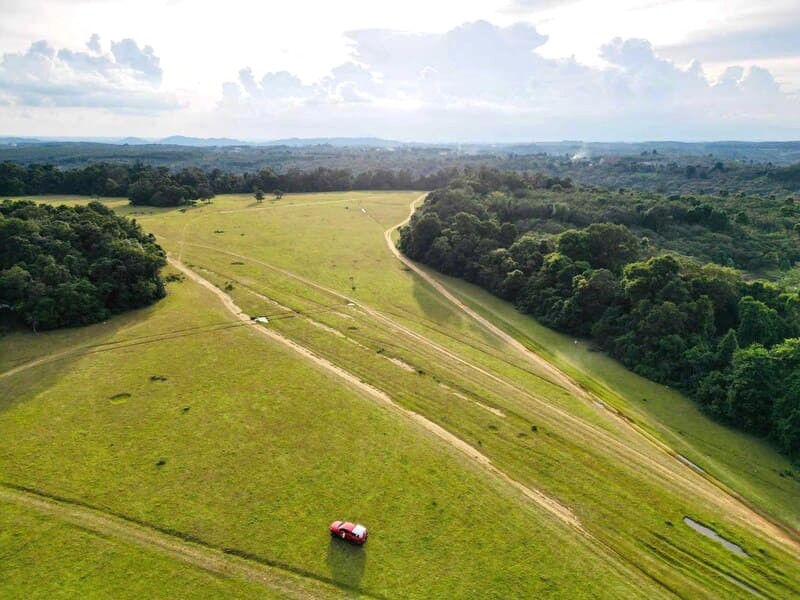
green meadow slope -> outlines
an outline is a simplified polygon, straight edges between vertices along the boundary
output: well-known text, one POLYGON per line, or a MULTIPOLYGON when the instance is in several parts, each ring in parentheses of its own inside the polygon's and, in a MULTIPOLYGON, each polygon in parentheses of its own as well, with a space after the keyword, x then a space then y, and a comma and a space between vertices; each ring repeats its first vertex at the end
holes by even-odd
MULTIPOLYGON (((554 596, 584 597, 737 596, 746 590, 780 598, 800 594, 800 552, 797 538, 800 486, 785 461, 762 443, 709 422, 678 395, 641 380, 467 286, 437 278, 458 297, 562 369, 565 375, 483 327, 392 255, 383 233, 404 219, 417 192, 291 195, 259 206, 248 196, 220 196, 210 205, 183 210, 135 208, 118 201, 109 203, 156 235, 177 265, 217 288, 216 293, 190 277, 168 284, 168 297, 154 306, 91 327, 36 335, 15 333, 0 339, 0 482, 86 505, 304 579, 313 595, 342 591, 387 597, 554 596), (371 539, 362 551, 329 541, 325 525, 336 518, 356 519, 371 527, 371 539), (742 558, 685 526, 685 515, 706 524, 746 550, 742 558), (267 336, 235 316, 233 305, 248 315, 268 317, 267 336), (702 474, 677 458, 679 452, 703 468, 702 474)), ((224 581, 246 596, 254 582, 231 572, 224 581)), ((119 575, 110 569, 107 585, 119 585, 119 575)), ((103 553, 100 542, 87 539, 86 546, 103 553)), ((65 552, 66 565, 78 560, 65 552)))
POLYGON ((90 529, 15 503, 0 500, 0 596, 7 598, 114 598, 127 597, 152 598, 207 597, 248 598, 286 597, 286 592, 252 582, 234 580, 209 570, 209 566, 198 567, 166 556, 161 552, 143 548, 139 542, 131 542, 90 529))

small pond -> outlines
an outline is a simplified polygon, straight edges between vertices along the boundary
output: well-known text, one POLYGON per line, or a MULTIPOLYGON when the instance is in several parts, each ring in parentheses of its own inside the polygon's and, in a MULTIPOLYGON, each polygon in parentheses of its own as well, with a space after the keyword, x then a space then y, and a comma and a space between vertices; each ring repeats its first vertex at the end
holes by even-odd
POLYGON ((748 554, 738 545, 725 539, 712 529, 709 528, 695 521, 688 517, 684 517, 683 522, 697 532, 721 544, 730 551, 742 557, 748 557, 748 554))

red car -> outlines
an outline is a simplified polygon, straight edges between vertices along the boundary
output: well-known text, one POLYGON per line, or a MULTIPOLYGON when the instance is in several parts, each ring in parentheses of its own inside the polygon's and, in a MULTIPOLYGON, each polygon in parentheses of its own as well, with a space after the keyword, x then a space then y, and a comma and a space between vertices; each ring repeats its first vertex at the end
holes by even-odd
POLYGON ((368 536, 368 532, 366 527, 362 525, 343 521, 334 521, 329 528, 331 535, 350 542, 357 545, 363 545, 367 540, 368 536))

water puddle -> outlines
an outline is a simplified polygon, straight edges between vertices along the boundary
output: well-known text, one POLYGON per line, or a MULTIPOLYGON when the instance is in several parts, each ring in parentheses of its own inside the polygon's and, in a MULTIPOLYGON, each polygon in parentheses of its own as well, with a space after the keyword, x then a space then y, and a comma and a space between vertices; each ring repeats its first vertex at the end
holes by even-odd
POLYGON ((712 529, 709 528, 695 521, 688 517, 684 517, 683 522, 695 531, 723 545, 727 549, 735 554, 744 557, 748 557, 748 554, 739 546, 725 539, 712 529))

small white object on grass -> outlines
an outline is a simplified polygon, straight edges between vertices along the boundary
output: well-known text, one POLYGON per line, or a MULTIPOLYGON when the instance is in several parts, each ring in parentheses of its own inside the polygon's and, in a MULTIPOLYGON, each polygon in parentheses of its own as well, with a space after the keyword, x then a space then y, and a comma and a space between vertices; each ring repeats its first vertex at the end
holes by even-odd
POLYGON ((267 317, 261 316, 260 317, 256 317, 253 319, 255 322, 267 324, 269 321, 267 317))

